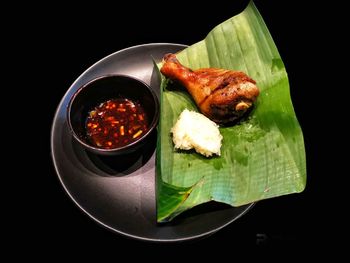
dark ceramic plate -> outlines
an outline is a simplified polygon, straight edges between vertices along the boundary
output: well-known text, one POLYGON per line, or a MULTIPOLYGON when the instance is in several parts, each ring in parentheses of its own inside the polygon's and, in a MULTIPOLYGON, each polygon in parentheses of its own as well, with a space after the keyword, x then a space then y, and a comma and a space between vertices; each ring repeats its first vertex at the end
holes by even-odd
POLYGON ((51 139, 52 158, 60 181, 68 194, 81 210, 94 220, 105 227, 117 233, 134 238, 151 241, 182 241, 201 237, 211 234, 232 222, 251 208, 252 204, 235 208, 217 203, 205 204, 187 211, 178 217, 172 222, 164 225, 156 223, 155 178, 155 160, 156 132, 150 137, 142 151, 121 157, 99 157, 87 152, 76 143, 69 132, 66 119, 67 104, 71 95, 82 85, 97 76, 116 73, 133 76, 142 80, 150 85, 159 94, 159 80, 153 65, 152 58, 159 62, 165 53, 175 53, 187 46, 177 44, 158 43, 137 46, 125 49, 112 54, 97 62, 83 73, 71 86, 60 103, 53 121, 51 139))

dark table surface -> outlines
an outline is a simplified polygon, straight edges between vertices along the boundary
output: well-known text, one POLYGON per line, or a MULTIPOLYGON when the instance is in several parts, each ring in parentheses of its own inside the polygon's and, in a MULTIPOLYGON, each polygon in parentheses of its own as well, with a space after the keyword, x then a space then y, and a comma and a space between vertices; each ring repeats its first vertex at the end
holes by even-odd
POLYGON ((256 1, 257 6, 263 17, 278 47, 290 78, 291 94, 296 113, 304 133, 307 154, 308 182, 306 189, 303 193, 276 198, 260 202, 248 213, 238 220, 211 236, 199 241, 181 244, 163 245, 142 242, 129 239, 110 232, 95 223, 76 207, 62 188, 55 173, 50 154, 49 137, 53 116, 60 100, 73 81, 88 67, 105 56, 124 48, 140 44, 159 42, 180 43, 190 45, 203 39, 214 26, 240 12, 248 1, 236 2, 232 1, 219 6, 210 6, 205 4, 185 8, 186 12, 179 12, 177 6, 184 8, 180 3, 164 7, 161 12, 148 4, 127 4, 122 8, 113 8, 96 4, 87 7, 88 11, 66 6, 57 6, 55 12, 49 10, 44 15, 43 22, 48 21, 52 22, 47 29, 41 31, 45 36, 38 47, 43 55, 42 69, 49 71, 52 78, 47 96, 48 111, 45 115, 45 122, 47 129, 44 151, 48 165, 48 170, 42 181, 42 190, 38 196, 42 203, 41 209, 42 218, 35 220, 40 223, 35 229, 41 236, 42 243, 47 245, 54 240, 62 240, 61 246, 65 249, 74 249, 78 243, 88 250, 101 247, 107 251, 117 247, 120 252, 128 246, 151 249, 155 248, 163 250, 186 247, 189 243, 192 248, 201 249, 202 245, 232 244, 232 248, 283 247, 308 243, 318 231, 314 223, 321 213, 316 204, 317 187, 323 179, 317 176, 316 165, 316 150, 312 141, 312 132, 311 113, 305 99, 311 92, 305 88, 307 81, 306 65, 299 62, 305 60, 305 49, 312 48, 312 44, 298 42, 301 33, 306 33, 307 29, 301 30, 294 24, 290 23, 291 19, 303 19, 306 15, 296 7, 292 1, 256 1))

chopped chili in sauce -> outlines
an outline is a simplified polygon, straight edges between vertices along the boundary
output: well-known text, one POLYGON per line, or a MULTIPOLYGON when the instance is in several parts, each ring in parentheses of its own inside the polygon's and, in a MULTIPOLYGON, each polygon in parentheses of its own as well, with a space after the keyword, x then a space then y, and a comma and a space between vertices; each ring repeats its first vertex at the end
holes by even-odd
POLYGON ((124 146, 132 142, 137 140, 144 135, 148 128, 148 119, 141 104, 125 98, 119 98, 115 99, 112 99, 102 103, 94 109, 90 111, 86 121, 86 125, 87 135, 90 140, 95 146, 106 149, 110 149, 124 146))

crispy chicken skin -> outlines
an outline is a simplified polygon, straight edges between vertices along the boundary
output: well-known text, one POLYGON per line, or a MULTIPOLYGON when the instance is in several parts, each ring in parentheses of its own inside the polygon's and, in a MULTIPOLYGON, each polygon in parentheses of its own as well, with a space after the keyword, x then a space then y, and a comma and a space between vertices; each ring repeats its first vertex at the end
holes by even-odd
POLYGON ((216 68, 206 68, 195 70, 190 69, 181 65, 174 54, 166 54, 163 59, 163 65, 160 71, 166 77, 178 82, 184 86, 191 95, 202 113, 212 120, 218 123, 227 123, 235 120, 241 117, 252 105, 259 94, 259 90, 255 84, 257 83, 243 72, 216 68))

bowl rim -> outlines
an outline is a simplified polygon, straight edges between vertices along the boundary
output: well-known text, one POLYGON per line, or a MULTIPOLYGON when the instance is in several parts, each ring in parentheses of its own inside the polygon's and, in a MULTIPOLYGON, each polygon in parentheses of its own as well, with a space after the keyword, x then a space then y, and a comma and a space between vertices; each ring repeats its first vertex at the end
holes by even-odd
POLYGON ((145 82, 133 76, 122 74, 105 74, 96 77, 90 80, 81 86, 75 91, 71 97, 67 106, 67 121, 69 129, 74 138, 82 145, 87 148, 95 152, 107 153, 111 153, 124 151, 129 149, 145 140, 148 136, 157 126, 159 119, 160 109, 160 105, 158 97, 153 89, 145 82), (138 139, 132 142, 121 147, 113 148, 109 149, 99 148, 85 142, 81 140, 74 130, 71 120, 70 114, 73 103, 78 95, 88 86, 97 81, 101 79, 110 78, 113 77, 119 77, 129 79, 137 82, 143 85, 151 94, 154 102, 155 108, 155 113, 150 124, 148 129, 146 133, 138 139))

